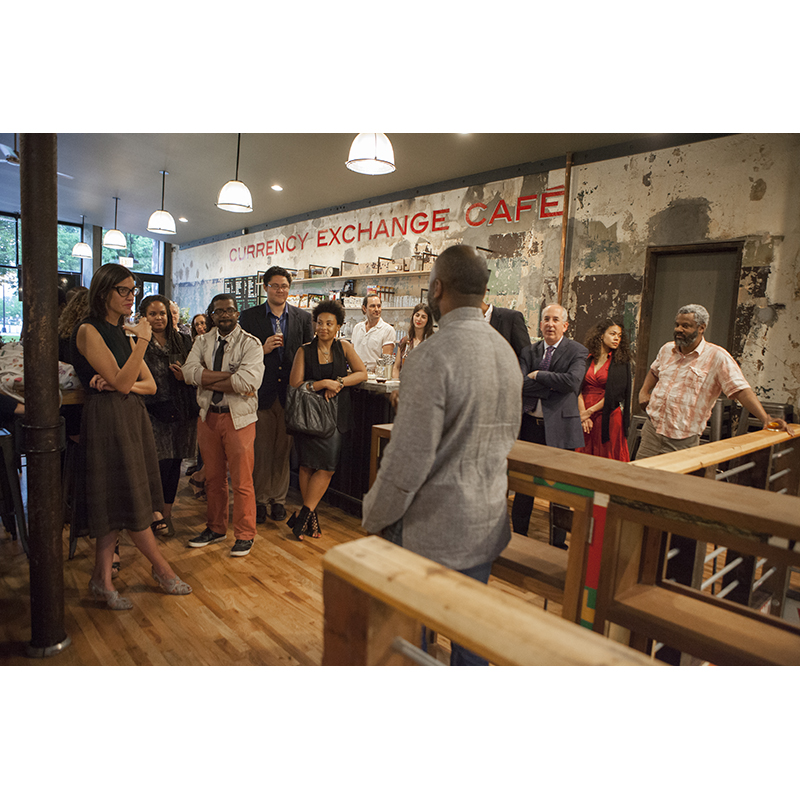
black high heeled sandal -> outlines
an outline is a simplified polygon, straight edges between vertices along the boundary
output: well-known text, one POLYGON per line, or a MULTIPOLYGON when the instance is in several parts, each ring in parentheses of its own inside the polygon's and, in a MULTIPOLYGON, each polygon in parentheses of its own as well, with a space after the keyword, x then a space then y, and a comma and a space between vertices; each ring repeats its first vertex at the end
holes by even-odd
POLYGON ((316 510, 313 510, 310 515, 310 523, 309 527, 311 538, 317 539, 321 537, 322 533, 321 526, 320 526, 316 510))
POLYGON ((304 534, 308 532, 311 515, 314 513, 304 505, 299 511, 294 512, 287 522, 287 524, 292 530, 294 537, 299 541, 304 541, 304 534))

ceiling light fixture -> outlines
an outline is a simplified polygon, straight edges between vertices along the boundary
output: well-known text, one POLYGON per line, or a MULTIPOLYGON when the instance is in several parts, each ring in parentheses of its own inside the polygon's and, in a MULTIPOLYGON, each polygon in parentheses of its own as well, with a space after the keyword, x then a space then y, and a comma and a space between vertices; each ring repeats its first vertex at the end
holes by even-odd
POLYGON ((351 146, 346 164, 347 168, 357 173, 373 175, 387 174, 395 171, 394 155, 391 143, 387 136, 382 133, 360 133, 355 138, 351 146))
POLYGON ((80 242, 75 244, 72 251, 72 256, 83 259, 93 259, 92 251, 89 245, 84 242, 84 224, 85 216, 81 215, 82 222, 81 225, 81 238, 80 242))
POLYGON ((253 212, 252 199, 251 194, 246 185, 238 180, 239 159, 240 151, 241 134, 238 134, 236 165, 236 172, 235 179, 226 183, 220 190, 216 204, 220 209, 233 212, 242 213, 253 212))
POLYGON ((162 194, 161 209, 153 212, 148 221, 147 230, 154 233, 165 235, 173 235, 177 232, 175 222, 170 213, 164 210, 165 178, 168 172, 162 169, 162 194))
POLYGON ((271 186, 272 189, 277 192, 283 191, 283 187, 277 184, 275 184, 271 186))
POLYGON ((111 249, 120 250, 127 248, 127 242, 123 233, 117 229, 117 211, 119 198, 115 196, 115 212, 114 229, 107 231, 103 239, 103 246, 111 249))

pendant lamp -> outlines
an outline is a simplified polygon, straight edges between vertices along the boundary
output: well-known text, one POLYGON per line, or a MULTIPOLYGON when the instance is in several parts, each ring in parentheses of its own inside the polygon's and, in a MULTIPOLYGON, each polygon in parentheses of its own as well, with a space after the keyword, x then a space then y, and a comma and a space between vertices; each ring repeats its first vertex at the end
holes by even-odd
POLYGON ((233 212, 242 213, 253 212, 252 199, 251 194, 246 185, 238 180, 239 159, 240 151, 241 134, 239 134, 237 145, 236 170, 235 179, 226 183, 220 190, 216 204, 220 209, 233 212))
POLYGON ((347 168, 355 172, 372 175, 388 174, 395 171, 394 155, 391 143, 387 136, 382 133, 360 133, 355 138, 351 146, 348 159, 346 163, 347 168))
POLYGON ((177 232, 175 222, 170 213, 164 210, 165 177, 168 173, 162 169, 162 194, 161 209, 156 211, 150 216, 147 227, 147 230, 154 233, 165 235, 173 235, 177 232))
POLYGON ((83 259, 92 259, 92 251, 89 245, 84 242, 84 215, 81 215, 82 220, 81 229, 81 241, 75 244, 72 251, 72 256, 83 259))
POLYGON ((127 242, 123 233, 117 229, 117 211, 119 198, 115 196, 115 214, 114 229, 107 231, 103 239, 103 246, 112 249, 121 250, 127 248, 127 242))

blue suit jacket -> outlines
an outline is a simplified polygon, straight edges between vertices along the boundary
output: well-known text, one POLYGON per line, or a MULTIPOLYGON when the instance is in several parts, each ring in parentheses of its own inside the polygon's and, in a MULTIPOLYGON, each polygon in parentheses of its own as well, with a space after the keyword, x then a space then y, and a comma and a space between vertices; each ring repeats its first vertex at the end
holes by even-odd
MULTIPOLYGON (((269 409, 277 398, 284 407, 289 376, 295 355, 299 347, 313 339, 312 317, 309 312, 287 303, 288 315, 282 360, 277 349, 264 356, 264 376, 258 392, 258 409, 269 409)), ((267 317, 266 302, 257 306, 246 309, 240 315, 239 323, 243 329, 257 337, 262 344, 273 334, 267 317)))
POLYGON ((523 412, 532 411, 536 406, 536 401, 541 399, 546 445, 565 449, 573 449, 585 446, 578 405, 578 395, 586 372, 588 351, 584 346, 564 337, 554 352, 548 371, 540 372, 535 380, 528 378, 528 374, 538 369, 543 359, 546 347, 542 339, 523 349, 519 360, 523 375, 523 412))

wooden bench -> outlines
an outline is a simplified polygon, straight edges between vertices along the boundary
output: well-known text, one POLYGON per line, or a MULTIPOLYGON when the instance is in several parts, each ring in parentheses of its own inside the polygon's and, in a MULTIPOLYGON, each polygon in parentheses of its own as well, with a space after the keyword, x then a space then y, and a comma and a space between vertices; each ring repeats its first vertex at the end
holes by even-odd
POLYGON ((500 579, 552 601, 563 605, 568 563, 568 552, 532 538, 512 532, 512 538, 510 543, 493 564, 492 575, 500 579))

